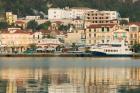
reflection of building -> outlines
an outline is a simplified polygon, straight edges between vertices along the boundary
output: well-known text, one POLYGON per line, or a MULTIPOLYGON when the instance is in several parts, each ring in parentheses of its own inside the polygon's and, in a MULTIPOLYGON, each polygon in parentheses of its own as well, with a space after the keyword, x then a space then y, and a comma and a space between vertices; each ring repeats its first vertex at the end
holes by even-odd
POLYGON ((55 85, 50 85, 48 89, 48 93, 84 93, 83 88, 82 86, 69 84, 65 83, 67 84, 55 85))
MULTIPOLYGON (((135 68, 131 67, 125 68, 119 68, 99 67, 84 67, 82 68, 60 68, 40 69, 24 69, 26 68, 20 69, 4 69, 0 70, 0 79, 1 77, 0 84, 0 92, 3 93, 47 93, 45 92, 52 93, 117 93, 119 87, 124 86, 129 87, 127 88, 136 87, 140 85, 140 68, 135 68)), ((27 67, 27 65, 21 65, 27 67)))

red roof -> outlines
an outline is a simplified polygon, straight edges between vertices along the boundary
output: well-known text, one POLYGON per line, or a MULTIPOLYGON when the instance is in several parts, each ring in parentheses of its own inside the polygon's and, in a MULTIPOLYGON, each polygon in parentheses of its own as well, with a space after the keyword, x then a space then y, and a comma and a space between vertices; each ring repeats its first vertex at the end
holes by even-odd
POLYGON ((128 23, 128 25, 136 25, 140 26, 140 22, 132 22, 128 23))
POLYGON ((88 27, 89 28, 97 28, 106 27, 110 27, 111 28, 115 26, 115 24, 93 24, 88 27))
POLYGON ((23 21, 18 20, 17 22, 16 20, 16 24, 25 24, 25 22, 23 21))
POLYGON ((17 30, 12 32, 8 31, 3 31, 2 34, 33 34, 33 32, 30 32, 22 30, 17 30))
POLYGON ((44 34, 57 33, 55 34, 60 35, 67 34, 65 32, 57 30, 41 30, 38 32, 42 32, 44 34))
POLYGON ((61 21, 55 21, 55 23, 60 24, 64 23, 61 21))

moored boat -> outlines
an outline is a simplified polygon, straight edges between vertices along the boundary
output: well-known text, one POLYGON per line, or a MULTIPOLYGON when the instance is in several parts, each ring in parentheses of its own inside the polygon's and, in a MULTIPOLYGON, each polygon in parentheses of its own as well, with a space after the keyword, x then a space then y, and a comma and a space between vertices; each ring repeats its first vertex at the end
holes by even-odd
POLYGON ((132 50, 130 46, 123 41, 122 42, 114 41, 114 42, 99 44, 95 45, 90 47, 90 52, 91 52, 93 56, 114 56, 112 57, 117 56, 115 57, 119 56, 117 57, 133 56, 134 52, 132 50))

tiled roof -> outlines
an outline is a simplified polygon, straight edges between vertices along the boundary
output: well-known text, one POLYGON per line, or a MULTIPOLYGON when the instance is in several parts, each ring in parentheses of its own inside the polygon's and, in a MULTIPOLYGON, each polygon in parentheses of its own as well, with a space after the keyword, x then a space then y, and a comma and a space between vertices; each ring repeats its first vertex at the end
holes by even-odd
POLYGON ((33 32, 30 32, 22 30, 17 30, 15 31, 3 31, 2 34, 33 34, 33 32))
POLYGON ((88 27, 89 28, 97 28, 106 27, 110 27, 111 28, 115 26, 115 24, 93 24, 88 27))
POLYGON ((136 25, 140 26, 140 22, 132 22, 128 23, 128 25, 136 25))
POLYGON ((16 21, 16 24, 25 24, 25 22, 20 20, 16 21))

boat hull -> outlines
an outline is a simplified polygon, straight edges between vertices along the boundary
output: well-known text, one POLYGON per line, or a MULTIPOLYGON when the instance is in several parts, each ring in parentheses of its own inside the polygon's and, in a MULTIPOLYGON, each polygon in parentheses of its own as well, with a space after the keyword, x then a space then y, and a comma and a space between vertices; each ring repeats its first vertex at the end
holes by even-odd
POLYGON ((92 56, 101 57, 132 57, 134 55, 132 54, 108 54, 101 52, 95 51, 91 51, 92 56))

